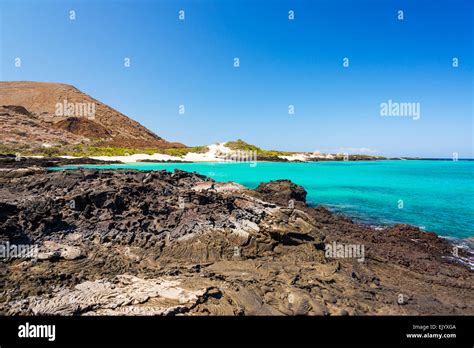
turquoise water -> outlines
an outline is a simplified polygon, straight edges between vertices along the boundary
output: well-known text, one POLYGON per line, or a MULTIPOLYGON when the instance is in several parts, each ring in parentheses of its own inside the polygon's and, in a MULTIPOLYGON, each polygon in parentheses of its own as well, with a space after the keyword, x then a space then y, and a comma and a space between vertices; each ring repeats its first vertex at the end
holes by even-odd
MULTIPOLYGON (((107 169, 128 168, 144 170, 170 170, 179 169, 197 172, 211 177, 217 181, 234 181, 254 189, 261 182, 279 179, 288 179, 304 187, 308 192, 307 202, 313 205, 323 204, 334 211, 345 213, 360 221, 376 225, 382 225, 396 223, 407 223, 419 226, 440 235, 461 238, 474 236, 474 161, 377 161, 290 163, 258 162, 254 168, 247 163, 139 163, 112 165, 85 165, 80 167, 107 169)), ((68 166, 62 168, 75 168, 78 166, 68 166)))

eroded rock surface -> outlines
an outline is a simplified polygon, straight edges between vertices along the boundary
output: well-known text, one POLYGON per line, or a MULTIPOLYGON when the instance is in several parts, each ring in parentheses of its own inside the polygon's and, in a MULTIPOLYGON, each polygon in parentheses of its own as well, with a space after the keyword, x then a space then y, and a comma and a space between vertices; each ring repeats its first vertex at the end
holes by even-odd
POLYGON ((1 261, 3 286, 0 291, 0 313, 10 315, 56 314, 67 315, 169 315, 176 314, 199 315, 345 315, 382 314, 474 314, 472 296, 474 285, 472 271, 451 258, 452 246, 447 241, 409 225, 397 225, 380 230, 354 223, 346 217, 335 215, 321 207, 313 208, 306 206, 304 189, 286 180, 262 184, 254 191, 234 183, 218 183, 197 173, 156 171, 147 172, 126 170, 99 171, 89 170, 41 172, 11 178, 0 186, 0 243, 38 245, 38 258, 5 259, 1 261), (364 246, 364 258, 328 256, 324 247, 339 244, 364 246))

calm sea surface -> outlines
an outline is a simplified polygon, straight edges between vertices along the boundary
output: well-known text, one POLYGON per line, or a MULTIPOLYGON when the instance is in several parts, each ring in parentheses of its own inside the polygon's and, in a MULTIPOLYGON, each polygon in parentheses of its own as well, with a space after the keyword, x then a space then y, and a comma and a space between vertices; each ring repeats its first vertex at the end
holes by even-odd
MULTIPOLYGON (((289 163, 259 162, 253 167, 248 163, 137 163, 113 165, 85 165, 80 167, 106 169, 130 168, 142 170, 170 170, 179 169, 197 172, 211 177, 217 181, 235 181, 253 189, 261 182, 279 179, 288 179, 304 187, 308 192, 307 202, 313 205, 325 205, 334 211, 344 213, 356 219, 370 224, 381 225, 396 223, 407 223, 416 225, 440 235, 461 238, 474 236, 474 161, 438 161, 432 160, 398 161, 376 161, 289 163)), ((62 168, 77 168, 77 166, 67 166, 62 168)))

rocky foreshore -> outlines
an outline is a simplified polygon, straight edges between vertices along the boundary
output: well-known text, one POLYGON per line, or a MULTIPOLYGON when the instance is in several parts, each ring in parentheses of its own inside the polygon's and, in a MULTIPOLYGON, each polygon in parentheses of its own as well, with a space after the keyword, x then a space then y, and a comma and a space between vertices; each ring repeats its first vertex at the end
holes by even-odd
POLYGON ((27 257, 18 258, 11 254, 1 260, 0 314, 5 315, 281 315, 428 315, 443 314, 474 315, 474 279, 473 272, 452 258, 452 245, 434 234, 406 225, 396 225, 381 230, 352 222, 349 218, 333 214, 323 207, 312 208, 306 205, 306 190, 286 180, 263 183, 253 191, 235 183, 219 183, 199 174, 180 171, 91 170, 47 171, 44 165, 26 167, 16 164, 0 172, 0 245, 4 246, 29 246, 33 252, 27 257))
POLYGON ((12 155, 0 155, 0 169, 11 169, 24 168, 41 167, 39 168, 55 167, 67 165, 80 165, 103 164, 118 164, 123 162, 117 161, 108 161, 98 160, 86 157, 69 158, 57 157, 24 157, 12 155))

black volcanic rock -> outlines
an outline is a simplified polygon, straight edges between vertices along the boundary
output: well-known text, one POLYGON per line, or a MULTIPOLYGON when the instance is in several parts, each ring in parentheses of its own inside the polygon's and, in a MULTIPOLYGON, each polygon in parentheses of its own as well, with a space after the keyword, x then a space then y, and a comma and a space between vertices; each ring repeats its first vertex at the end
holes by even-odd
POLYGON ((281 203, 279 204, 287 205, 290 200, 305 203, 306 201, 307 192, 304 188, 293 183, 289 180, 276 180, 266 183, 262 183, 254 190, 261 194, 262 194, 264 198, 272 202, 281 203))
POLYGON ((0 169, 14 169, 23 168, 40 167, 44 168, 49 167, 54 167, 68 165, 84 165, 99 164, 97 165, 106 164, 119 164, 123 162, 118 161, 106 161, 98 160, 86 157, 71 158, 49 157, 38 158, 34 157, 17 157, 13 155, 0 155, 0 169))
POLYGON ((164 315, 177 314, 204 315, 304 315, 456 314, 474 315, 472 272, 451 257, 451 244, 435 235, 407 225, 396 225, 380 230, 357 224, 322 207, 312 208, 305 205, 306 191, 286 179, 265 183, 253 191, 235 183, 221 183, 199 174, 186 171, 80 170, 41 172, 11 178, 0 186, 0 243, 20 243, 39 247, 36 260, 10 258, 0 260, 3 269, 0 293, 0 315, 88 315, 164 315), (339 244, 364 247, 363 259, 326 255, 326 246, 339 244), (288 202, 292 198, 296 203, 293 209, 288 209, 288 202))

